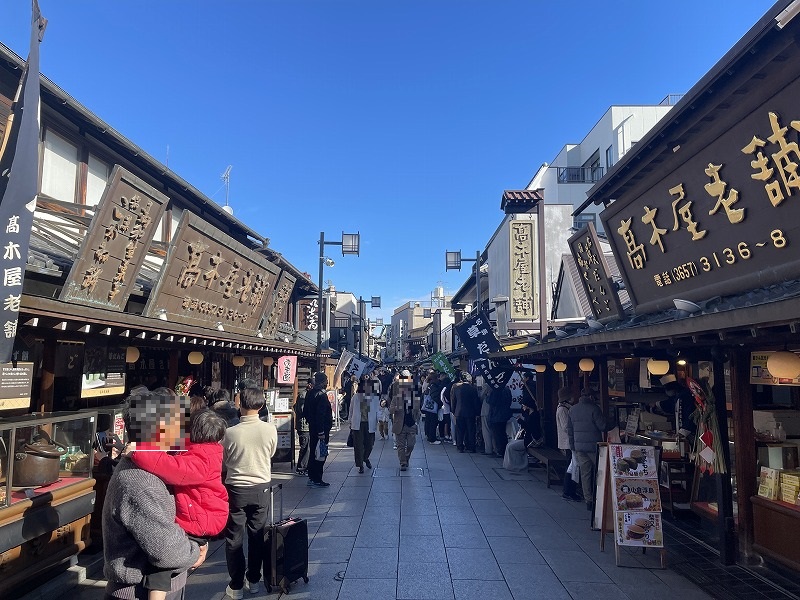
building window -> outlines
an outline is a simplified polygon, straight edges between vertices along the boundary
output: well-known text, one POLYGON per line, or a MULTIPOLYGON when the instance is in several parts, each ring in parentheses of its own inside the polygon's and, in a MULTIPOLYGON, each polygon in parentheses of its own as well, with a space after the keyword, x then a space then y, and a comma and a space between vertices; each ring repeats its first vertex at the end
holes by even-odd
POLYGON ((86 199, 85 204, 88 206, 96 206, 100 201, 106 186, 110 172, 110 168, 107 164, 91 154, 88 157, 87 179, 86 186, 86 199))
POLYGON ((579 230, 588 223, 592 223, 596 227, 597 220, 597 215, 593 213, 583 213, 574 216, 573 225, 573 229, 579 230))
POLYGON ((41 192, 55 199, 70 202, 75 202, 78 167, 78 147, 60 136, 49 130, 45 134, 41 192))
POLYGON ((613 166, 613 146, 609 146, 606 150, 605 155, 606 165, 606 169, 612 168, 610 167, 613 166))

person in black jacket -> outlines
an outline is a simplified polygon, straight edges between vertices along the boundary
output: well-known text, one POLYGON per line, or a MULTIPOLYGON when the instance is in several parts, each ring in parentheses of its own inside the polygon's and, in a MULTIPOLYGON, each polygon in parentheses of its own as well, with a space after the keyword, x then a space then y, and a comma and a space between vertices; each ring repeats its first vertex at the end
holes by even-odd
POLYGON ((294 407, 295 417, 295 428, 297 432, 299 441, 299 451, 297 461, 296 474, 302 476, 307 475, 309 460, 309 425, 303 413, 306 400, 313 392, 313 382, 309 381, 305 394, 298 394, 294 407))
POLYGON ((512 398, 511 392, 505 385, 501 388, 492 390, 487 400, 490 410, 488 418, 496 453, 495 456, 501 458, 505 455, 505 451, 508 440, 506 432, 506 425, 512 414, 511 410, 512 398))
POLYGON ((467 373, 461 373, 461 383, 454 385, 451 389, 451 410, 457 421, 456 434, 456 444, 459 452, 465 452, 476 453, 476 420, 480 412, 480 401, 477 389, 472 383, 472 377, 467 373))
POLYGON ((308 423, 309 431, 309 450, 310 456, 308 466, 309 487, 328 487, 330 484, 322 480, 323 470, 325 459, 317 460, 316 455, 317 446, 321 442, 328 443, 330 431, 332 424, 332 414, 326 391, 328 379, 324 372, 316 372, 313 378, 314 385, 311 395, 307 395, 303 411, 303 415, 308 423))

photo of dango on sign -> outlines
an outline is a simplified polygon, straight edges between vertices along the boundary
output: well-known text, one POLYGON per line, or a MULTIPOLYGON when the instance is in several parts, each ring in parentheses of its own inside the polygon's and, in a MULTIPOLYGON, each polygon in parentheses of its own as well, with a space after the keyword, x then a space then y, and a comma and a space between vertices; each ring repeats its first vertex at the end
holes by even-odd
POLYGON ((651 479, 630 478, 619 476, 614 478, 615 496, 616 502, 614 511, 649 511, 653 512, 662 510, 661 505, 658 487, 658 482, 655 478, 651 479))
POLYGON ((637 446, 614 444, 609 445, 612 471, 612 476, 617 477, 621 476, 632 478, 657 478, 655 455, 653 447, 645 446, 637 446))

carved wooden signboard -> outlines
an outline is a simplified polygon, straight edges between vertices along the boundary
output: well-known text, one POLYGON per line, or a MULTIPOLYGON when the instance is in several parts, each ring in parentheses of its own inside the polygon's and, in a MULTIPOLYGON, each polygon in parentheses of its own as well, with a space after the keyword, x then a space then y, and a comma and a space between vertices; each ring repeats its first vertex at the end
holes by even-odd
POLYGON ((567 241, 581 277, 581 282, 589 300, 593 316, 601 322, 620 318, 623 313, 614 285, 609 275, 609 271, 593 224, 589 223, 567 241))
POLYGON ((168 321, 233 332, 249 334, 258 330, 262 315, 271 307, 272 291, 280 269, 257 253, 187 211, 183 216, 172 242, 157 286, 151 295, 144 312, 145 316, 156 317, 165 316, 168 321))
POLYGON ((131 291, 165 209, 168 198, 123 168, 116 165, 80 249, 78 260, 73 264, 60 296, 61 300, 74 303, 101 307, 118 311, 124 310, 131 291))
POLYGON ((285 318, 286 306, 293 290, 296 281, 295 277, 283 270, 275 289, 274 301, 270 311, 266 314, 262 331, 265 338, 270 339, 274 338, 277 332, 279 323, 285 318))
POLYGON ((510 320, 530 321, 538 319, 539 300, 538 295, 537 263, 535 221, 511 221, 509 225, 510 231, 510 273, 511 289, 510 320))

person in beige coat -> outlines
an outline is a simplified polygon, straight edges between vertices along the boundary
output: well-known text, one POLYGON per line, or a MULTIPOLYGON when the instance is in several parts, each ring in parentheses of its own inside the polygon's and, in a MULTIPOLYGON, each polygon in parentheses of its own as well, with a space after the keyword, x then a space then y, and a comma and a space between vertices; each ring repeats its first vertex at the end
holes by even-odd
POLYGON ((392 385, 391 403, 389 409, 392 420, 392 429, 395 437, 401 472, 407 470, 418 432, 418 425, 421 415, 421 406, 419 394, 414 389, 411 373, 407 370, 403 370, 400 374, 400 378, 392 385))

